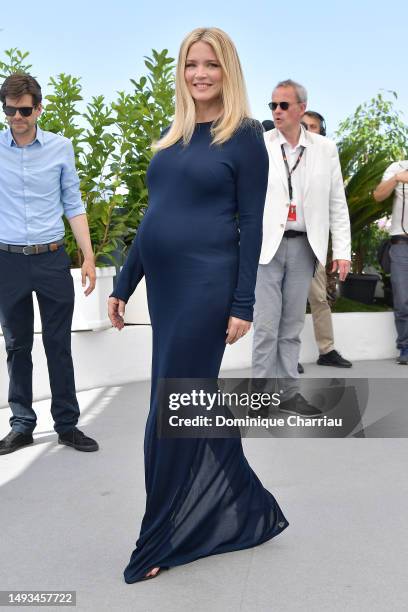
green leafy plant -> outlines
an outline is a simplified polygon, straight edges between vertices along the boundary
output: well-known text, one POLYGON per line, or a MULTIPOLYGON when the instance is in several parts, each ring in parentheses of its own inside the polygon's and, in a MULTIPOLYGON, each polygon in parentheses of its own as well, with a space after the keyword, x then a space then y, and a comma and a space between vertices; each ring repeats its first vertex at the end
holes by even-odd
POLYGON ((408 149, 408 128, 402 120, 402 113, 394 109, 394 102, 397 97, 396 92, 388 92, 392 99, 387 99, 380 93, 368 102, 358 106, 354 114, 340 124, 336 136, 350 215, 352 238, 352 271, 361 274, 367 262, 367 242, 374 239, 375 230, 372 225, 378 219, 391 212, 392 204, 392 196, 382 203, 376 203, 371 194, 381 180, 385 170, 394 160, 406 158, 408 149))
MULTIPOLYGON (((12 74, 18 72, 27 72, 31 69, 32 65, 24 63, 26 59, 29 55, 29 52, 23 52, 16 48, 12 48, 4 52, 6 57, 4 61, 0 60, 0 79, 2 80, 6 78, 12 74)), ((6 129, 8 127, 4 122, 0 121, 0 130, 6 129)))
POLYGON ((48 85, 51 89, 52 93, 48 94, 43 102, 43 111, 38 123, 42 129, 63 135, 71 140, 78 162, 79 160, 79 154, 84 152, 81 142, 84 132, 84 128, 77 125, 77 121, 81 117, 81 113, 78 108, 78 102, 82 101, 80 78, 73 77, 62 73, 55 78, 51 77, 48 85))
POLYGON ((370 100, 358 106, 353 114, 340 123, 335 136, 340 149, 346 144, 359 142, 364 143, 364 147, 360 149, 360 154, 356 161, 367 162, 373 153, 387 152, 391 160, 405 158, 408 151, 408 127, 402 119, 402 112, 395 109, 394 104, 398 97, 396 91, 386 91, 385 95, 380 92, 370 100))
POLYGON ((389 234, 386 230, 379 228, 376 222, 365 226, 357 235, 352 237, 352 249, 354 257, 354 268, 357 274, 362 274, 364 266, 370 266, 376 268, 381 273, 377 259, 377 251, 382 241, 389 237, 389 234))
POLYGON ((130 79, 134 89, 132 93, 119 92, 117 100, 111 105, 115 113, 115 129, 114 133, 118 146, 113 155, 112 170, 122 177, 123 185, 127 192, 124 202, 125 206, 130 209, 129 227, 134 231, 129 234, 129 241, 140 222, 147 204, 146 172, 152 156, 151 144, 160 137, 161 132, 169 125, 174 111, 174 59, 168 56, 168 52, 165 48, 160 53, 152 49, 152 58, 145 57, 145 64, 147 71, 147 76, 142 76, 138 81, 130 79))
POLYGON ((390 212, 392 204, 392 197, 385 202, 378 203, 372 198, 372 193, 380 181, 386 168, 390 163, 387 153, 374 154, 368 161, 356 163, 356 159, 361 155, 361 147, 365 147, 365 143, 354 142, 345 144, 339 151, 340 160, 349 210, 352 236, 352 271, 358 274, 362 273, 364 267, 367 263, 366 256, 367 251, 366 246, 367 238, 372 235, 371 229, 376 220, 390 212))
MULTIPOLYGON (((112 115, 112 109, 106 104, 103 96, 92 97, 91 102, 87 104, 85 112, 80 113, 78 105, 82 100, 80 79, 69 75, 61 74, 51 79, 49 85, 52 89, 52 93, 46 96, 47 103, 39 123, 42 128, 63 135, 72 141, 76 157, 76 165, 80 181, 81 196, 86 208, 91 238, 97 265, 104 265, 115 262, 112 254, 118 247, 121 237, 127 232, 125 216, 115 215, 115 209, 123 205, 123 196, 114 192, 121 181, 110 168, 110 157, 116 146, 114 136, 108 131, 115 121, 112 115)), ((74 266, 81 266, 81 253, 77 246, 68 223, 66 221, 66 247, 74 266)))
POLYGON ((26 64, 24 63, 28 56, 29 56, 29 52, 23 52, 16 48, 12 48, 4 51, 6 57, 6 61, 0 60, 0 78, 4 79, 14 73, 19 72, 29 72, 32 66, 31 64, 26 64))

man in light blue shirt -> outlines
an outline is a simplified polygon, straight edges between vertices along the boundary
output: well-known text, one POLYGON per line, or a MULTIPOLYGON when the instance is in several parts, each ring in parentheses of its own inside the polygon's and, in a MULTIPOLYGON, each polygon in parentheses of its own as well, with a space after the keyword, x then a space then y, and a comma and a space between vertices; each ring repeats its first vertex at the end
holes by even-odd
POLYGON ((85 452, 99 449, 96 441, 86 436, 76 427, 80 413, 76 395, 71 349, 71 327, 74 304, 74 291, 69 258, 64 249, 64 231, 63 214, 68 219, 77 242, 83 254, 82 279, 83 287, 89 281, 84 294, 89 295, 95 287, 95 265, 86 214, 81 200, 72 144, 67 138, 40 129, 37 122, 42 110, 42 94, 38 82, 28 74, 17 73, 7 77, 0 89, 0 100, 10 128, 0 133, 0 320, 6 345, 9 376, 9 403, 13 414, 10 419, 11 431, 0 443, 0 455, 12 452, 33 442, 32 434, 36 424, 36 415, 32 407, 32 350, 34 329, 32 291, 36 292, 41 316, 43 341, 46 354, 52 395, 51 410, 59 442, 85 452))

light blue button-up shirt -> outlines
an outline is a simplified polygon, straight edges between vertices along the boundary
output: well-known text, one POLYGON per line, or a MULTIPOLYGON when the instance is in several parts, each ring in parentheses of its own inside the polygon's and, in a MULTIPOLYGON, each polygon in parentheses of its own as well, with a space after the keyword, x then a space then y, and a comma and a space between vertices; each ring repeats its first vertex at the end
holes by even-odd
POLYGON ((37 126, 36 139, 30 144, 20 148, 14 140, 10 129, 0 132, 0 242, 17 245, 46 244, 63 238, 64 230, 63 215, 70 218, 86 212, 81 199, 72 143, 66 137, 42 130, 37 126))

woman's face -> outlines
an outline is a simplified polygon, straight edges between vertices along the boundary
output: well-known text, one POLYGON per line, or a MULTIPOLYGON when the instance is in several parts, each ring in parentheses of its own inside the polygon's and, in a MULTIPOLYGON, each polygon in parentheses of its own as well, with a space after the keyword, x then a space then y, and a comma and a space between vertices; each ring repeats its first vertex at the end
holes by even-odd
POLYGON ((192 44, 188 52, 185 67, 185 79, 189 90, 194 100, 201 103, 212 102, 216 99, 221 97, 222 85, 222 69, 211 46, 207 43, 200 41, 192 44))

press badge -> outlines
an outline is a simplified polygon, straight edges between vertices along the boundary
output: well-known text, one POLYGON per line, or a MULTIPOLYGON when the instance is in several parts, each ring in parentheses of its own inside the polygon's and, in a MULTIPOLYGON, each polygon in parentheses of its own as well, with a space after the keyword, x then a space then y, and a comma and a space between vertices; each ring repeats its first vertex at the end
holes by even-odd
POLYGON ((289 206, 288 216, 287 220, 290 221, 296 221, 296 204, 292 203, 289 206))

